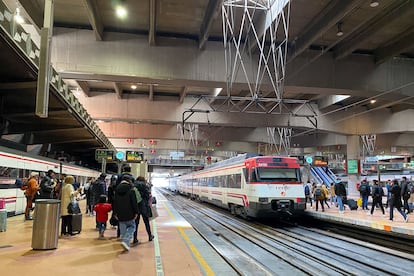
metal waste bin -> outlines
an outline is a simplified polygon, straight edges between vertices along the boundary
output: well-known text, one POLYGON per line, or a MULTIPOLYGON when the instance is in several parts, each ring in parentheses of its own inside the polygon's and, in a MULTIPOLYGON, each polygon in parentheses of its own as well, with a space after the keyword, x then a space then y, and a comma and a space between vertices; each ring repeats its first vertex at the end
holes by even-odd
POLYGON ((7 227, 7 210, 5 209, 0 209, 0 232, 2 232, 6 231, 7 227))
POLYGON ((59 227, 60 209, 61 207, 60 200, 52 199, 38 199, 35 203, 35 217, 33 222, 32 239, 32 248, 44 250, 45 249, 56 249, 58 244, 59 232, 59 227))

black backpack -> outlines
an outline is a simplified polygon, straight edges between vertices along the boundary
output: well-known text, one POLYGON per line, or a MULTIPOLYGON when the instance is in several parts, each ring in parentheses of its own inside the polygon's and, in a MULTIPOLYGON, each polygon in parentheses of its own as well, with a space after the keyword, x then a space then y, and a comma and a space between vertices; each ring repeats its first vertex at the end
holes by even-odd
POLYGON ((378 186, 376 186, 375 188, 374 186, 373 195, 375 197, 382 197, 382 188, 378 186))

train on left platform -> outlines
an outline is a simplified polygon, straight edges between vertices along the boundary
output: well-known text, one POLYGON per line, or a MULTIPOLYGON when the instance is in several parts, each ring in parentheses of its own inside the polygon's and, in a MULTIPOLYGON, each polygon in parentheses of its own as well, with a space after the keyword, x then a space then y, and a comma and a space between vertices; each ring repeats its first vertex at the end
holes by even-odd
POLYGON ((101 172, 94 170, 45 157, 35 155, 3 147, 0 147, 0 199, 6 207, 8 216, 18 215, 24 213, 26 203, 26 199, 24 195, 24 191, 19 188, 15 183, 17 178, 22 179, 28 178, 31 172, 38 172, 41 178, 48 170, 53 170, 57 174, 61 173, 75 176, 78 182, 82 184, 86 182, 89 177, 98 177, 101 172))
POLYGON ((261 156, 253 154, 244 154, 207 166, 204 170, 197 171, 177 177, 175 185, 178 192, 196 199, 210 203, 230 210, 232 214, 240 216, 244 218, 275 218, 297 216, 302 215, 306 207, 303 184, 301 180, 301 175, 300 166, 297 159, 292 157, 276 156, 261 156))

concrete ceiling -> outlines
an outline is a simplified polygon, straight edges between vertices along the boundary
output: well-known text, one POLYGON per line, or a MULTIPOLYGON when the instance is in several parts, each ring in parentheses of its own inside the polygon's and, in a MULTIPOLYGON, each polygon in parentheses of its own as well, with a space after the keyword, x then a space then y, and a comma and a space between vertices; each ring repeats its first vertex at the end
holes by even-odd
MULTIPOLYGON (((390 87, 386 85, 373 89, 365 87, 359 78, 369 79, 370 75, 361 76, 361 71, 349 69, 342 71, 341 67, 369 67, 374 73, 385 66, 389 67, 401 60, 408 61, 408 69, 413 71, 414 45, 414 1, 381 0, 379 6, 372 8, 369 0, 292 0, 290 10, 287 76, 284 98, 289 100, 284 103, 285 107, 275 109, 282 113, 290 113, 294 110, 306 109, 308 124, 291 126, 298 133, 314 128, 314 132, 325 131, 315 125, 314 116, 322 114, 343 118, 358 113, 379 112, 392 114, 412 109, 414 105, 412 84, 413 76, 409 77, 390 87), (337 83, 325 81, 323 75, 334 74, 337 83), (335 101, 334 95, 349 95, 350 97, 335 101), (338 22, 344 34, 337 37, 338 22), (370 103, 369 99, 375 99, 376 103, 370 103), (336 72, 331 72, 334 64, 336 72), (359 84, 348 85, 353 82, 359 84)), ((227 92, 225 88, 217 95, 216 88, 227 85, 221 80, 197 81, 193 79, 167 78, 157 75, 102 74, 84 69, 69 69, 61 67, 59 71, 72 90, 82 90, 82 101, 93 119, 106 121, 105 125, 98 123, 109 138, 158 139, 171 139, 171 136, 163 135, 161 128, 174 126, 181 121, 175 116, 154 116, 150 113, 122 118, 122 115, 103 118, 91 103, 106 94, 115 95, 115 101, 138 99, 153 109, 159 110, 168 101, 181 114, 195 106, 194 102, 201 99, 206 103, 211 116, 217 112, 248 113, 239 116, 253 134, 257 126, 286 126, 292 121, 285 119, 273 124, 260 124, 256 112, 266 116, 273 111, 274 105, 264 102, 263 107, 257 107, 247 97, 249 93, 245 85, 235 86, 231 93, 234 100, 226 110, 219 109, 229 105, 225 98, 227 92), (109 131, 125 123, 142 123, 138 131, 132 131, 119 135, 109 131), (158 131, 143 132, 144 127, 153 128, 158 126, 158 131), (248 116, 255 116, 253 121, 248 116)), ((162 47, 175 47, 180 51, 190 48, 208 52, 210 45, 222 43, 221 0, 154 0, 138 1, 134 0, 114 1, 88 0, 55 0, 54 25, 57 30, 87 30, 94 33, 95 43, 103 43, 117 41, 121 43, 132 37, 143 37, 147 40, 148 46, 156 51, 162 47), (114 15, 116 2, 122 2, 128 12, 128 17, 122 21, 114 15)), ((208 133, 203 139, 217 140, 221 139, 238 140, 232 134, 236 125, 231 119, 225 124, 223 118, 208 121, 203 114, 195 114, 203 118, 199 120, 200 132, 208 133)), ((19 0, 26 16, 39 30, 42 24, 44 0, 19 0)), ((32 80, 36 77, 24 72, 15 77, 16 81, 32 80)), ((264 87, 263 98, 272 98, 271 89, 264 87)), ((245 138, 240 141, 266 141, 266 136, 259 139, 245 138)), ((4 1, 13 10, 16 1, 4 1)), ((4 55, 11 68, 17 65, 4 55)), ((57 35, 54 40, 60 42, 57 35)), ((110 108, 109 104, 101 108, 110 108)), ((330 129, 337 133, 342 131, 330 129)))

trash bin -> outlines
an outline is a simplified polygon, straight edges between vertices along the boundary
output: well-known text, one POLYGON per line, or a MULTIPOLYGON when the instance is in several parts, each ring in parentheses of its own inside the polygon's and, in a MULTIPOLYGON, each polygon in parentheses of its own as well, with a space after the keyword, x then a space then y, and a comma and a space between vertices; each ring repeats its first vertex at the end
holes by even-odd
POLYGON ((35 210, 36 214, 33 222, 32 237, 32 248, 36 250, 55 249, 57 248, 59 235, 59 229, 60 207, 60 200, 52 199, 38 199, 35 203, 35 210))
POLYGON ((5 209, 0 209, 0 232, 2 232, 6 231, 7 227, 7 210, 5 209))

